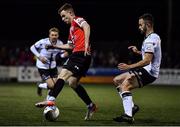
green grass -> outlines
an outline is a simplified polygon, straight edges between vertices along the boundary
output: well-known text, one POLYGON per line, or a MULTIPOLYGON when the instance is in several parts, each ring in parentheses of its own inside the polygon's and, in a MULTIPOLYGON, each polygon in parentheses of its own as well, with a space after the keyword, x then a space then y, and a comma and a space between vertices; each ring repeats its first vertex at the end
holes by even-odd
MULTIPOLYGON (((84 85, 84 86, 92 99, 98 106, 99 109, 97 113, 95 113, 93 119, 90 121, 84 121, 84 117, 86 110, 86 105, 83 103, 72 89, 66 85, 57 100, 57 104, 60 111, 60 115, 59 119, 55 122, 50 122, 46 121, 42 115, 43 109, 35 108, 34 104, 39 101, 44 100, 46 92, 43 93, 44 97, 38 97, 36 94, 36 85, 32 83, 33 84, 13 83, 1 83, 0 88, 0 125, 7 125, 11 126, 14 125, 18 126, 23 125, 34 126, 38 125, 39 126, 73 126, 91 126, 89 125, 98 126, 116 126, 121 125, 125 126, 130 125, 125 123, 117 123, 112 120, 112 118, 123 113, 122 105, 119 97, 115 89, 112 85, 84 85)), ((132 125, 141 125, 139 126, 148 125, 146 126, 157 125, 165 126, 172 125, 180 125, 180 86, 147 86, 141 89, 137 89, 133 91, 134 102, 140 106, 140 111, 136 114, 135 119, 135 123, 132 125)))

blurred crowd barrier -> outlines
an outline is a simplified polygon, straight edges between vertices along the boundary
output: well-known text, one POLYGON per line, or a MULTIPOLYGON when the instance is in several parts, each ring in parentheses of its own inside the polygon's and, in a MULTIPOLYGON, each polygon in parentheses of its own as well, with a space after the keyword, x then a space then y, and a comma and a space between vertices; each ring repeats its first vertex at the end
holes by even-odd
MULTIPOLYGON (((0 66, 0 81, 9 81, 26 82, 40 82, 41 80, 41 78, 36 67, 32 66, 17 66, 19 67, 12 66, 6 67, 8 66, 0 66)), ((81 83, 94 84, 113 84, 113 78, 117 75, 125 72, 115 68, 90 68, 87 73, 87 76, 82 78, 80 81, 81 83)), ((161 68, 159 78, 152 84, 165 85, 180 85, 179 83, 180 81, 180 69, 162 69, 161 68)), ((59 67, 59 72, 61 71, 61 67, 59 67)))
MULTIPOLYGON (((0 65, 5 66, 35 66, 36 58, 31 52, 29 48, 28 46, 28 48, 10 47, 0 47, 0 65)), ((93 54, 93 60, 91 66, 92 67, 113 67, 117 66, 119 57, 118 58, 118 54, 113 53, 112 51, 108 52, 102 51, 94 51, 93 54)), ((60 62, 58 62, 58 64, 63 64, 60 62)))
POLYGON ((2 47, 4 46, 0 47, 0 65, 7 66, 18 66, 22 65, 27 66, 34 65, 35 61, 35 57, 34 56, 30 51, 29 47, 26 48, 22 47, 2 47))
MULTIPOLYGON (((102 48, 101 44, 95 44, 98 46, 93 48, 92 55, 93 59, 92 62, 91 67, 97 68, 101 67, 106 68, 116 68, 119 62, 131 63, 136 62, 136 61, 141 59, 141 56, 136 56, 134 55, 130 52, 124 47, 129 47, 123 43, 122 43, 120 47, 118 43, 115 45, 104 44, 102 48)), ((36 57, 32 54, 29 48, 31 47, 27 46, 29 47, 18 47, 12 46, 14 47, 1 46, 0 49, 0 65, 5 66, 35 66, 36 57)), ((174 53, 172 58, 167 52, 162 51, 162 57, 161 68, 165 68, 180 69, 180 52, 174 53)), ((62 62, 58 62, 58 65, 61 66, 62 62)), ((177 51, 179 50, 174 50, 177 51)))
MULTIPOLYGON (((86 77, 81 79, 82 84, 83 83, 112 83, 113 79, 114 76, 121 73, 117 68, 118 63, 122 62, 129 63, 133 63, 142 58, 132 54, 132 52, 130 52, 124 47, 128 47, 128 43, 124 42, 113 42, 113 45, 106 43, 102 46, 103 42, 100 43, 95 43, 97 44, 93 47, 92 56, 92 62, 89 70, 86 77)), ((32 54, 30 50, 30 46, 24 47, 10 46, 12 47, 6 46, 1 46, 0 49, 0 81, 13 81, 25 81, 33 82, 40 81, 41 79, 38 72, 36 66, 35 68, 36 57, 32 54)), ((180 63, 180 53, 178 52, 173 54, 173 58, 168 53, 164 52, 162 52, 162 57, 160 77, 155 83, 162 84, 175 84, 179 83, 180 73, 179 75, 180 63)), ((64 60, 58 59, 58 67, 62 66, 64 60)))

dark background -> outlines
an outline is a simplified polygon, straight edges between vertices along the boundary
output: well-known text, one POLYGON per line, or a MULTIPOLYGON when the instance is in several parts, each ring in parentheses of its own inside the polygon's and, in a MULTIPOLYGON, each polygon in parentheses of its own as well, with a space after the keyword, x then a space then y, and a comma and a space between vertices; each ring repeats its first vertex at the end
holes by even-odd
POLYGON ((60 6, 67 2, 72 4, 77 15, 85 18, 91 26, 91 42, 94 50, 101 51, 99 50, 106 51, 113 50, 119 48, 118 53, 127 54, 125 49, 126 49, 128 45, 137 45, 140 47, 143 37, 138 30, 138 17, 144 13, 150 13, 154 16, 155 22, 155 32, 159 34, 162 40, 162 45, 163 57, 165 66, 172 66, 173 61, 177 63, 177 60, 180 56, 178 52, 180 48, 179 41, 179 29, 180 15, 179 17, 180 8, 177 0, 153 0, 149 1, 145 0, 111 0, 107 1, 101 0, 71 0, 67 1, 63 0, 13 0, 2 0, 0 3, 0 17, 1 15, 0 24, 0 44, 4 46, 26 47, 30 46, 38 40, 44 38, 48 36, 48 30, 52 27, 58 27, 60 30, 60 38, 65 42, 68 36, 68 26, 62 22, 60 17, 57 12, 60 6))

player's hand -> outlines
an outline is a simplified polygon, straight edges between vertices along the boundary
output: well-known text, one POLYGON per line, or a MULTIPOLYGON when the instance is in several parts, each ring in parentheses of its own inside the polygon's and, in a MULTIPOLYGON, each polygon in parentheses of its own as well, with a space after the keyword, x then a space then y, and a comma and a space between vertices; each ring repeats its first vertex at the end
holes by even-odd
POLYGON ((47 44, 46 46, 45 44, 45 48, 48 50, 49 49, 54 49, 56 47, 53 45, 47 44))
POLYGON ((48 59, 46 57, 40 56, 38 58, 41 62, 45 64, 46 63, 48 63, 48 59))
POLYGON ((85 49, 84 56, 91 55, 91 52, 86 50, 85 49))
POLYGON ((132 52, 137 53, 138 51, 137 47, 135 46, 129 46, 128 49, 134 51, 132 52))
POLYGON ((129 65, 125 63, 119 63, 118 65, 118 69, 123 70, 127 70, 131 68, 130 65, 129 65))

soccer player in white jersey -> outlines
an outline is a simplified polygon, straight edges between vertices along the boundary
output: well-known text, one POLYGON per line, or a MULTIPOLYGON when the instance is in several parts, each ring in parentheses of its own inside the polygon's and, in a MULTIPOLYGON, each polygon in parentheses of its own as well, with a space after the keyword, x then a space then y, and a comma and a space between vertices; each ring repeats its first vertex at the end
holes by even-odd
POLYGON ((161 58, 161 40, 159 36, 155 33, 154 34, 153 24, 154 26, 153 17, 151 14, 146 13, 139 17, 139 29, 141 33, 145 35, 145 38, 142 45, 141 51, 140 51, 135 47, 137 46, 131 46, 127 48, 131 49, 134 53, 141 55, 142 55, 142 60, 136 63, 131 64, 121 63, 118 64, 118 68, 121 70, 127 70, 127 72, 121 74, 115 77, 113 80, 116 87, 122 100, 123 105, 124 109, 124 114, 115 118, 112 119, 115 121, 120 122, 124 122, 133 123, 135 114, 139 109, 139 107, 133 103, 133 100, 131 90, 136 88, 140 88, 146 85, 155 81, 158 77, 160 68, 161 58))
POLYGON ((61 55, 62 58, 67 56, 68 54, 64 50, 56 49, 48 49, 47 45, 62 45, 63 43, 62 41, 58 39, 59 35, 59 30, 56 28, 54 27, 49 30, 49 37, 44 39, 42 39, 38 41, 34 44, 32 45, 30 49, 35 56, 37 57, 36 64, 37 67, 39 72, 42 79, 45 83, 42 83, 38 84, 38 88, 37 92, 40 96, 42 95, 41 90, 42 92, 42 88, 47 89, 51 89, 53 88, 56 81, 56 80, 58 73, 57 67, 55 59, 57 54, 59 53, 63 53, 61 55))

